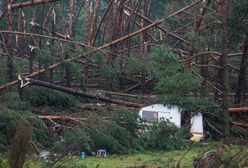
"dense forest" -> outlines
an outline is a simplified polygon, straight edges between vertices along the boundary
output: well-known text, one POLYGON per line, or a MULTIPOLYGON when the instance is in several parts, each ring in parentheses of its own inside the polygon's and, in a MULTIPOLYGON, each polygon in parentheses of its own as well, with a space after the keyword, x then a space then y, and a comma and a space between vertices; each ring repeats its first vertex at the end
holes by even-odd
MULTIPOLYGON (((192 161, 191 165, 198 168, 204 167, 197 162, 206 163, 205 167, 243 167, 248 166, 248 151, 243 147, 248 145, 248 94, 247 72, 248 40, 248 0, 243 0, 0 0, 0 162, 0 167, 22 168, 39 156, 42 150, 57 154, 48 157, 51 162, 44 162, 41 167, 74 167, 69 164, 65 166, 62 162, 66 162, 63 158, 68 158, 68 154, 78 156, 83 151, 89 156, 95 151, 102 149, 106 150, 108 154, 117 155, 140 153, 148 151, 167 151, 182 150, 185 157, 196 143, 189 140, 190 119, 199 112, 203 115, 204 133, 207 132, 212 144, 222 142, 216 149, 216 155, 212 158, 213 164, 208 161, 192 161), (182 118, 181 129, 167 119, 148 124, 140 121, 139 110, 143 107, 156 103, 180 107, 182 118), (226 156, 225 152, 230 148, 230 144, 238 144, 237 148, 242 148, 234 155, 226 156)), ((182 158, 177 158, 175 164, 171 165, 165 164, 161 167, 182 167, 182 158)))

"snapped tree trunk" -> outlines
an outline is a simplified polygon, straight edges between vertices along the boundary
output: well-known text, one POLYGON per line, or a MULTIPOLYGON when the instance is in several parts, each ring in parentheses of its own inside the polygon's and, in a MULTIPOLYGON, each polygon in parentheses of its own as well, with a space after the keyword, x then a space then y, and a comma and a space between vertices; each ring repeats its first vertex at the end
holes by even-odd
POLYGON ((80 90, 79 89, 75 89, 58 85, 57 85, 53 83, 43 81, 32 79, 30 80, 31 84, 43 87, 49 88, 60 91, 71 94, 79 96, 86 97, 92 99, 101 100, 101 101, 113 103, 123 105, 130 107, 133 107, 138 108, 142 107, 142 105, 138 103, 130 102, 123 100, 114 99, 110 97, 103 96, 101 95, 88 93, 80 90))

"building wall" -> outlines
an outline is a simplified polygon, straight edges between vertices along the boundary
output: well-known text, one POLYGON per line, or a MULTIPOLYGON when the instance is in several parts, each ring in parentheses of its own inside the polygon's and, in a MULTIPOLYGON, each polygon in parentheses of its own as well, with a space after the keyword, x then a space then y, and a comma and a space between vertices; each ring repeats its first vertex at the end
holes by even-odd
POLYGON ((140 109, 139 115, 142 119, 142 115, 143 111, 158 112, 158 121, 162 120, 162 119, 166 120, 167 119, 171 122, 175 124, 177 127, 181 127, 181 109, 177 106, 172 106, 168 105, 164 106, 163 104, 155 104, 153 105, 149 105, 151 106, 144 107, 140 109))

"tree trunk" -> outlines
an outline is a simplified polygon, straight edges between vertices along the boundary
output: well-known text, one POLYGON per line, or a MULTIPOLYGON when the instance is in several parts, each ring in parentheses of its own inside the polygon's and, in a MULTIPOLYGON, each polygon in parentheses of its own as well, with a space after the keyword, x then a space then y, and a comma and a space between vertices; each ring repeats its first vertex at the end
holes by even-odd
MULTIPOLYGON (((69 21, 69 35, 71 39, 74 39, 76 34, 76 0, 70 0, 69 3, 70 10, 69 21)), ((65 67, 65 74, 66 86, 70 87, 71 85, 72 74, 71 73, 71 68, 69 64, 66 64, 65 67)), ((69 51, 65 52, 68 54, 65 55, 65 59, 69 59, 70 57, 70 53, 73 52, 73 50, 75 47, 74 43, 73 45, 72 43, 70 46, 70 52, 69 51)))
POLYGON ((227 25, 228 7, 228 1, 226 0, 224 0, 221 5, 222 15, 221 13, 222 21, 222 54, 220 58, 220 66, 223 67, 222 72, 222 82, 223 102, 222 107, 223 111, 222 112, 223 125, 224 131, 223 129, 224 137, 227 138, 230 136, 230 116, 228 110, 229 101, 228 97, 229 91, 229 76, 228 71, 227 52, 227 25))
POLYGON ((85 23, 84 28, 84 39, 85 43, 88 43, 89 33, 89 25, 90 27, 89 22, 90 24, 89 19, 89 11, 90 9, 89 8, 90 0, 86 0, 85 3, 85 20, 84 25, 85 23))
POLYGON ((96 29, 95 31, 95 27, 97 20, 97 15, 99 8, 100 4, 100 0, 96 0, 95 5, 95 6, 92 18, 91 19, 91 26, 89 34, 90 35, 88 41, 89 44, 92 45, 93 45, 93 40, 94 36, 96 29))
MULTIPOLYGON (((7 34, 5 42, 5 46, 7 51, 6 51, 8 54, 7 63, 7 67, 8 81, 13 81, 14 77, 14 73, 13 56, 13 48, 11 40, 11 36, 7 34)), ((12 31, 13 20, 12 15, 12 11, 10 10, 7 11, 8 18, 7 29, 8 31, 12 31)))
MULTIPOLYGON (((52 37, 55 37, 55 33, 56 29, 55 31, 56 18, 55 7, 53 7, 52 18, 53 16, 52 21, 52 37)), ((51 56, 51 64, 55 63, 54 62, 55 48, 54 49, 55 45, 55 41, 53 39, 51 42, 52 49, 51 56)), ((52 69, 49 74, 49 78, 50 82, 53 82, 54 78, 54 72, 52 69)))
MULTIPOLYGON (((23 41, 23 37, 18 35, 16 37, 16 43, 17 53, 17 57, 20 57, 24 55, 24 49, 25 45, 24 47, 25 42, 23 41)), ((19 32, 23 32, 25 28, 25 24, 24 13, 22 9, 19 9, 18 14, 17 30, 19 32)))
MULTIPOLYGON (((84 42, 89 45, 89 32, 90 34, 89 29, 90 23, 89 19, 90 15, 90 0, 86 0, 85 3, 85 15, 84 30, 84 42)), ((89 62, 88 58, 86 58, 85 71, 85 84, 87 87, 89 72, 89 62)))
MULTIPOLYGON (((28 51, 29 59, 29 74, 33 73, 34 69, 33 70, 34 65, 35 49, 35 43, 33 38, 31 36, 30 40, 29 53, 28 51)), ((32 14, 31 22, 35 22, 35 18, 36 12, 34 8, 33 7, 31 12, 32 14)), ((33 27, 31 27, 30 30, 31 32, 33 29, 33 27)))
POLYGON ((95 99, 107 102, 123 105, 130 107, 140 108, 142 105, 137 103, 125 101, 123 100, 113 99, 109 97, 103 96, 97 94, 93 94, 81 91, 82 90, 76 89, 75 89, 58 85, 57 85, 53 83, 37 80, 32 79, 30 80, 31 84, 39 86, 53 89, 67 93, 80 96, 85 97, 92 99, 95 99))
MULTIPOLYGON (((148 48, 147 44, 148 42, 147 31, 143 31, 140 35, 141 51, 141 58, 140 58, 144 64, 145 64, 147 57, 148 48)), ((151 4, 151 0, 146 0, 144 1, 143 2, 143 9, 141 11, 141 15, 145 16, 145 17, 149 18, 150 8, 151 4)), ((145 93, 146 85, 146 74, 143 72, 141 72, 141 93, 143 94, 145 93)), ((148 25, 148 21, 143 18, 141 20, 141 28, 142 28, 148 25)))
POLYGON ((248 39, 244 41, 243 46, 243 54, 241 60, 240 69, 239 73, 237 86, 236 89, 235 100, 235 104, 239 104, 241 103, 242 95, 241 95, 243 91, 243 102, 245 99, 246 83, 246 69, 247 63, 248 47, 248 39))

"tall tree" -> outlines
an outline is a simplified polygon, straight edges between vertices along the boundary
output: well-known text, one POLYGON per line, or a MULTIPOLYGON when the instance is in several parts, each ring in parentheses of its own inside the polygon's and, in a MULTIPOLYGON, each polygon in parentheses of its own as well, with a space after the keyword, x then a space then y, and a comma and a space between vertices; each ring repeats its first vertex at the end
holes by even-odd
MULTIPOLYGON (((7 53, 8 58, 7 59, 7 69, 8 79, 9 81, 13 81, 14 77, 14 72, 13 55, 13 48, 11 40, 11 35, 7 35, 6 37, 4 47, 5 45, 5 49, 7 53)), ((12 10, 8 9, 7 14, 8 19, 7 28, 8 31, 12 31, 13 25, 13 23, 12 10)))
POLYGON ((227 55, 228 53, 227 48, 228 38, 227 34, 228 34, 227 26, 228 8, 228 0, 223 0, 221 6, 221 14, 222 26, 221 24, 222 30, 222 54, 220 58, 220 65, 222 68, 222 85, 223 99, 222 108, 223 126, 224 130, 223 131, 225 138, 229 137, 230 135, 230 117, 228 109, 229 103, 229 79, 228 64, 227 55))
MULTIPOLYGON (((70 0, 69 3, 70 14, 69 17, 69 35, 71 39, 75 39, 76 33, 76 11, 77 13, 76 6, 76 0, 70 0)), ((71 83, 72 77, 70 64, 66 64, 65 69, 65 74, 66 86, 70 87, 71 85, 71 83)), ((75 45, 73 44, 71 44, 70 46, 70 50, 72 53, 75 48, 75 45)), ((68 59, 70 58, 70 53, 68 52, 66 52, 65 58, 68 59)))
POLYGON ((243 94, 243 102, 245 99, 246 81, 247 58, 248 52, 248 39, 246 39, 243 43, 243 52, 241 60, 239 72, 238 81, 236 88, 235 101, 236 104, 240 104, 242 99, 242 92, 243 94))

